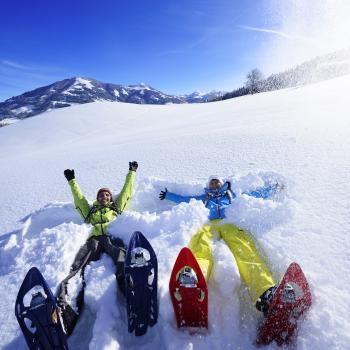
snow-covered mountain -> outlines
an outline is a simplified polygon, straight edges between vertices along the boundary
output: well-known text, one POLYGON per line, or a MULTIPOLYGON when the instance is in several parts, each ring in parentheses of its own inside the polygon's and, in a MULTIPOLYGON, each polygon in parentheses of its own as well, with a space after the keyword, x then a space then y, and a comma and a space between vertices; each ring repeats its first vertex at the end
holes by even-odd
POLYGON ((0 103, 0 121, 3 124, 8 124, 16 120, 34 116, 50 110, 71 106, 77 104, 81 104, 98 101, 115 101, 139 104, 154 104, 161 105, 166 104, 195 103, 206 102, 223 94, 224 93, 213 92, 208 94, 196 93, 188 95, 174 96, 163 93, 145 84, 133 85, 127 86, 105 83, 90 78, 74 77, 76 78, 67 79, 33 90, 12 98, 0 103))
MULTIPOLYGON (((256 350, 254 343, 257 327, 262 316, 253 306, 231 253, 222 240, 213 240, 214 267, 209 282, 209 330, 202 334, 177 329, 168 289, 169 277, 176 257, 180 250, 206 221, 208 213, 201 201, 178 204, 159 200, 158 195, 164 188, 183 195, 201 194, 209 175, 217 174, 230 180, 237 195, 227 212, 227 220, 250 231, 278 282, 290 262, 296 261, 301 265, 312 289, 313 305, 305 320, 300 326, 298 339, 291 349, 306 350, 348 350, 350 342, 349 300, 350 242, 349 196, 350 192, 350 135, 349 103, 350 75, 312 85, 246 96, 235 99, 204 104, 142 105, 107 102, 83 104, 57 110, 0 129, 0 192, 1 196, 0 227, 0 348, 7 350, 27 349, 14 314, 15 298, 24 276, 31 266, 37 266, 42 272, 53 291, 67 274, 76 253, 88 236, 91 227, 82 222, 72 203, 71 193, 62 170, 74 167, 78 181, 88 200, 94 200, 98 188, 109 187, 116 194, 120 191, 131 159, 139 162, 134 195, 129 208, 110 226, 111 234, 128 242, 133 231, 141 230, 151 243, 158 257, 159 267, 159 321, 145 336, 138 338, 128 334, 123 302, 117 298, 113 262, 105 254, 100 261, 92 262, 86 270, 85 309, 69 342, 71 350, 153 349, 166 350, 192 349, 197 350, 256 350), (276 179, 286 186, 281 195, 269 200, 256 199, 242 194, 244 190, 255 188, 269 179, 276 179)), ((276 350, 278 345, 272 344, 262 349, 276 350)), ((68 288, 77 287, 73 281, 68 288)))
POLYGON ((208 102, 219 99, 221 97, 227 93, 223 91, 215 91, 215 90, 208 93, 204 93, 199 91, 196 91, 190 94, 179 96, 184 99, 189 103, 195 103, 208 102))

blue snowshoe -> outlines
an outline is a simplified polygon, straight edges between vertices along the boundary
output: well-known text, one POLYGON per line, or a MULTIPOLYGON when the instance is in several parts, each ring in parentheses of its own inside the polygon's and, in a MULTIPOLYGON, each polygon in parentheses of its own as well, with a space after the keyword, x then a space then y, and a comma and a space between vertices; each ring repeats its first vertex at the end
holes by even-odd
POLYGON ((126 256, 125 267, 126 295, 128 326, 129 333, 135 332, 136 337, 146 334, 149 325, 151 327, 156 324, 158 316, 158 303, 157 288, 158 272, 157 257, 151 245, 141 232, 135 231, 130 240, 126 256))
POLYGON ((59 311, 54 297, 44 278, 40 272, 36 267, 32 267, 28 272, 21 286, 17 296, 15 307, 15 314, 30 350, 68 350, 66 338, 59 315, 59 311))

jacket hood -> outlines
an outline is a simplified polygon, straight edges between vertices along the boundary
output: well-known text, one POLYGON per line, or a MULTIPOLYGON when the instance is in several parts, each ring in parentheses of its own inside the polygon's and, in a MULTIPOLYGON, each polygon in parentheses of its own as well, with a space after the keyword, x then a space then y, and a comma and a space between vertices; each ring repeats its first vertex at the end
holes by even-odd
POLYGON ((209 188, 209 185, 210 181, 215 179, 219 181, 220 185, 223 186, 224 182, 221 177, 220 177, 217 175, 210 175, 207 181, 206 187, 209 188))
POLYGON ((216 190, 212 190, 207 187, 205 189, 205 193, 208 194, 224 194, 229 190, 231 189, 230 183, 227 180, 226 182, 222 184, 220 188, 216 190))

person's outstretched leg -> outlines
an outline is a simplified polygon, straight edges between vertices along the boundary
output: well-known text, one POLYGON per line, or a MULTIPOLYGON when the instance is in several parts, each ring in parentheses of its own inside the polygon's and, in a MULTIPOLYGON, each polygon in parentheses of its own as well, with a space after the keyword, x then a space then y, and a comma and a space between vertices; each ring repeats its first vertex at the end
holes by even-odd
POLYGON ((119 238, 111 236, 103 235, 101 238, 102 250, 106 253, 112 258, 114 263, 116 267, 116 277, 118 286, 123 295, 125 295, 125 279, 124 268, 126 253, 127 248, 123 241, 119 238))
POLYGON ((78 308, 77 312, 72 309, 71 305, 67 302, 66 298, 68 294, 67 286, 70 279, 80 272, 83 273, 84 268, 92 261, 98 259, 101 253, 99 245, 97 240, 92 237, 80 248, 71 266, 69 275, 59 284, 56 294, 57 299, 57 303, 60 309, 64 325, 67 335, 69 335, 72 333, 84 304, 84 293, 85 283, 84 281, 81 289, 76 298, 76 304, 78 308))
POLYGON ((225 241, 235 258, 241 278, 247 286, 251 297, 254 304, 265 291, 276 284, 266 264, 259 255, 254 242, 250 234, 243 230, 232 224, 224 224, 219 226, 221 236, 225 241))
POLYGON ((190 242, 189 248, 190 248, 198 263, 205 279, 208 281, 212 270, 213 264, 213 260, 211 243, 213 235, 212 230, 212 225, 206 224, 193 236, 190 242))

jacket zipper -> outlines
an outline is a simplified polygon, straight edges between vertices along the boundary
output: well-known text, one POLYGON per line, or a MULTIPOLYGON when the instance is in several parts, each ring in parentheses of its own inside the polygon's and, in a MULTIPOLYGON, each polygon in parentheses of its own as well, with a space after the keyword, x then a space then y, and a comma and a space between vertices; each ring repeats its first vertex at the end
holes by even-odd
POLYGON ((218 201, 218 197, 216 197, 216 202, 218 206, 218 214, 219 218, 221 218, 220 211, 220 206, 218 201))
POLYGON ((100 211, 101 225, 101 229, 103 235, 104 233, 102 219, 102 211, 100 211))

